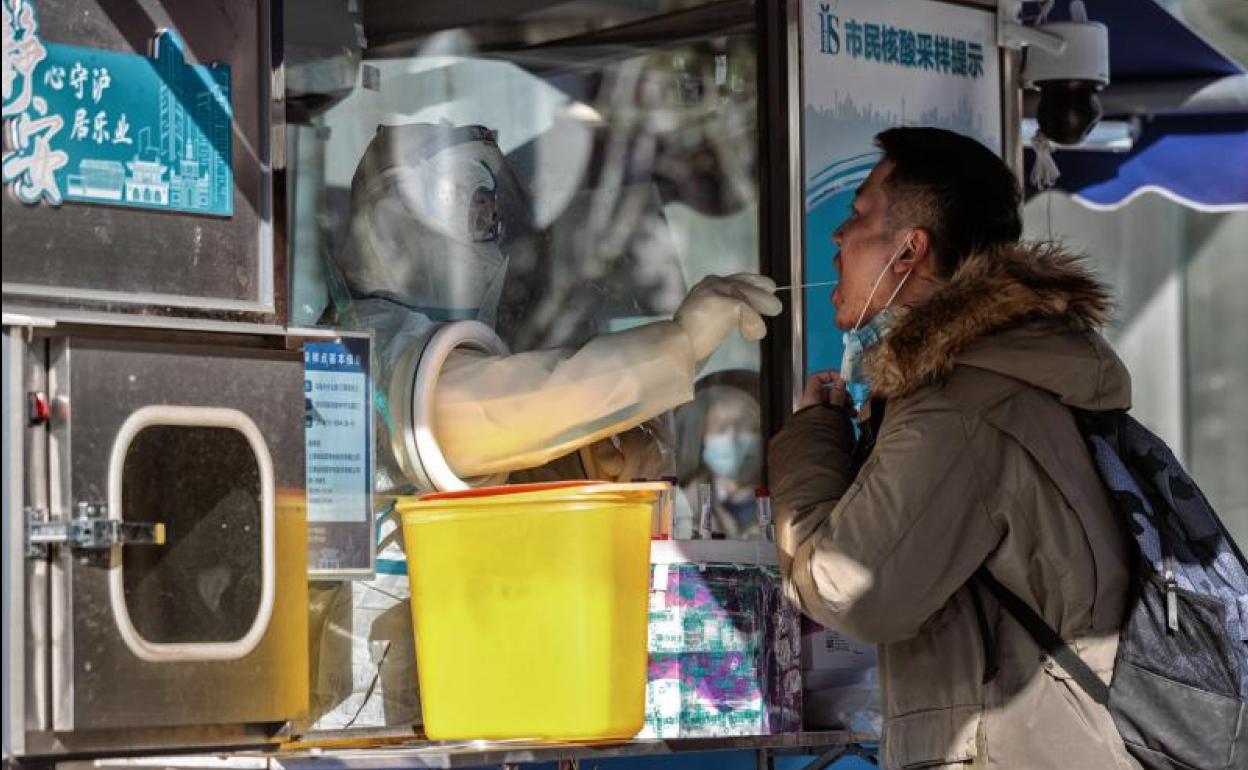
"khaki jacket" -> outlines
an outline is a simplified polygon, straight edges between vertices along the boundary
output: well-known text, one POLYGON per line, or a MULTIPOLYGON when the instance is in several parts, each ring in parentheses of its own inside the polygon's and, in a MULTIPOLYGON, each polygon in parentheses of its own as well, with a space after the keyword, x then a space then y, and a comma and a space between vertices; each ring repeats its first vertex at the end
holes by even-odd
POLYGON ((882 751, 885 768, 968 767, 1061 770, 1135 768, 1110 719, 986 592, 967 583, 982 564, 1044 617, 1107 682, 1112 670, 1129 581, 1125 535, 1067 407, 1097 410, 1129 408, 1130 384, 1126 370, 1097 331, 1108 309, 1108 293, 1073 259, 1051 245, 1022 245, 970 258, 938 293, 899 316, 889 337, 870 352, 866 364, 874 395, 887 399, 874 450, 855 474, 851 457, 854 435, 846 410, 815 406, 797 413, 771 443, 770 462, 781 563, 789 596, 814 620, 878 645, 885 723, 882 751), (985 684, 985 649, 972 592, 976 590, 995 644, 999 671, 985 684))

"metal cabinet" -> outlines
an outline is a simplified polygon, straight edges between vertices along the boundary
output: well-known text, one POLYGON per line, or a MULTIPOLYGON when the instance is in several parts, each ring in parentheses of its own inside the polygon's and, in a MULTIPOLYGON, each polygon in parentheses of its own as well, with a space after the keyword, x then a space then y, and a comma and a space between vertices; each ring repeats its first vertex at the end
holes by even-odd
POLYGON ((303 357, 271 338, 233 334, 141 335, 129 330, 56 328, 29 333, 17 392, 7 391, 6 415, 22 413, 24 560, 5 562, 6 578, 24 586, 23 645, 25 752, 36 753, 261 741, 307 709, 308 677, 303 357))

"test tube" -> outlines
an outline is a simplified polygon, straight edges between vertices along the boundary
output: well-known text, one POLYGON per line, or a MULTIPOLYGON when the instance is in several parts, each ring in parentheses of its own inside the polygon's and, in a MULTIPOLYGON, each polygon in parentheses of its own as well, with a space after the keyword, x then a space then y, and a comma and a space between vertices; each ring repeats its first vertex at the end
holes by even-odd
POLYGON ((659 539, 670 539, 673 534, 673 518, 674 498, 679 488, 677 476, 665 475, 660 479, 668 483, 668 489, 663 496, 663 506, 660 514, 659 529, 653 534, 659 539))
POLYGON ((712 526, 714 501, 713 496, 713 488, 711 482, 699 482, 698 487, 698 495, 700 510, 698 525, 698 536, 703 539, 712 539, 712 526))
POLYGON ((771 500, 768 488, 759 486, 756 490, 756 515, 763 538, 769 541, 774 541, 775 534, 771 500))

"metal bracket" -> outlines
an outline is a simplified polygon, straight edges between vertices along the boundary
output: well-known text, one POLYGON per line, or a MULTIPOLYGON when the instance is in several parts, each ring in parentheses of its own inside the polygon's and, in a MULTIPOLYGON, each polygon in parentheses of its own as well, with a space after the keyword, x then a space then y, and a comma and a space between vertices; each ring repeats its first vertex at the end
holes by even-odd
POLYGON ((858 744, 849 744, 845 746, 833 747, 807 764, 803 770, 824 770, 845 757, 854 757, 864 761, 869 764, 879 766, 879 759, 876 753, 858 744))
POLYGON ((1063 53, 1066 47, 1066 41, 1060 36, 1033 26, 1024 25, 1019 21, 1024 0, 998 0, 997 27, 997 47, 1019 50, 1029 45, 1043 49, 1055 55, 1063 53))
POLYGON ((73 549, 105 550, 115 546, 138 545, 163 545, 165 541, 165 524, 132 522, 108 518, 108 504, 80 501, 75 505, 75 518, 52 520, 45 509, 26 507, 26 557, 34 559, 47 558, 51 546, 61 546, 73 549))

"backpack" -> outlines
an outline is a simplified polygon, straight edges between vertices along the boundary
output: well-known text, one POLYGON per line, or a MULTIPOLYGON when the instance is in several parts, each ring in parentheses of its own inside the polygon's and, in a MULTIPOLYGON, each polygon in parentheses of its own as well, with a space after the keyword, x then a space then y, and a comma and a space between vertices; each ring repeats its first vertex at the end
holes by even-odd
POLYGON ((1116 508, 1129 532, 1138 558, 1132 573, 1132 592, 1121 634, 1111 682, 1108 687, 1035 611, 981 567, 977 577, 1000 603, 1095 701, 1107 707, 1129 752, 1148 770, 1226 770, 1248 767, 1248 564, 1208 502, 1164 443, 1123 411, 1093 412, 1074 410, 1075 420, 1116 508))

